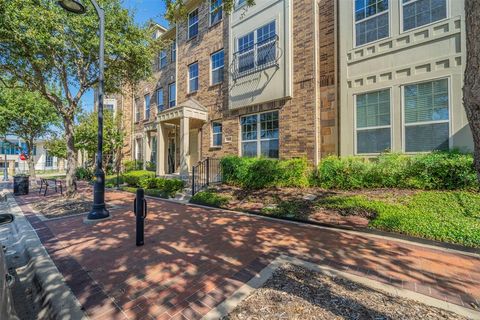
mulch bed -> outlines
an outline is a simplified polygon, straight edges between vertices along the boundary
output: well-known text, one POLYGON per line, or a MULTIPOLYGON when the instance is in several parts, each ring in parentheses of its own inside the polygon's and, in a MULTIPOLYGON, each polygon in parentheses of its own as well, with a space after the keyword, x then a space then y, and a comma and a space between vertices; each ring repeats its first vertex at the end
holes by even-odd
POLYGON ((72 198, 62 197, 64 196, 53 198, 45 199, 45 201, 41 201, 31 204, 32 208, 47 218, 55 218, 78 214, 85 213, 89 212, 92 207, 92 200, 87 197, 83 195, 78 195, 72 198))
POLYGON ((355 195, 362 195, 370 199, 378 199, 395 202, 401 197, 414 194, 419 191, 412 190, 392 189, 378 189, 343 191, 328 190, 317 188, 273 188, 258 190, 245 190, 238 187, 223 185, 213 187, 216 193, 227 196, 231 199, 225 208, 232 210, 237 210, 264 214, 266 209, 271 208, 275 208, 279 203, 287 201, 294 202, 296 215, 291 217, 286 217, 307 221, 312 221, 322 223, 360 228, 366 228, 370 220, 376 217, 374 213, 366 211, 361 208, 353 210, 339 210, 326 208, 316 205, 315 201, 326 197, 338 195, 350 196, 355 195))
POLYGON ((422 319, 431 320, 446 319, 457 320, 466 318, 447 311, 422 304, 415 301, 393 296, 383 292, 374 290, 342 278, 328 276, 289 264, 276 271, 263 287, 256 290, 236 307, 229 315, 225 316, 222 320, 287 319, 300 319, 304 320, 323 319, 335 320, 346 319, 373 319, 377 320, 396 319, 422 319))

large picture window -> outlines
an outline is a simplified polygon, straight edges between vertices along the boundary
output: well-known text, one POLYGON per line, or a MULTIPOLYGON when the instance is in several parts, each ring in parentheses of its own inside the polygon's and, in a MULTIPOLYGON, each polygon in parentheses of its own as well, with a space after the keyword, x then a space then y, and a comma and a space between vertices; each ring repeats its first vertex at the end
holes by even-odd
POLYGON ((428 24, 442 19, 446 18, 447 14, 447 0, 402 0, 403 10, 403 30, 405 31, 428 24))
POLYGON ((426 152, 436 150, 449 150, 449 98, 448 79, 442 79, 433 81, 404 86, 404 111, 405 133, 405 152, 426 152))
POLYGON ((388 14, 389 4, 388 0, 352 0, 355 4, 355 40, 356 46, 358 46, 384 38, 389 37, 389 18, 388 14))
POLYGON ((256 157, 260 156, 272 158, 279 158, 279 118, 278 111, 258 114, 241 117, 241 128, 242 150, 242 156, 251 157, 256 157))
POLYGON ((391 139, 390 90, 383 90, 356 95, 356 136, 357 154, 370 154, 379 153, 391 149, 391 139))

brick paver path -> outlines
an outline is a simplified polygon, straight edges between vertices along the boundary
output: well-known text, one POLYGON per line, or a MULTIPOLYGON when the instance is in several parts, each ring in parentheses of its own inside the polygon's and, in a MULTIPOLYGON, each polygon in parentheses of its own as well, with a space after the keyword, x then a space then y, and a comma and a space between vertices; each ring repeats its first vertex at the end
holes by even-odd
POLYGON ((43 198, 34 194, 16 198, 53 260, 91 319, 198 319, 235 291, 279 254, 286 254, 408 289, 474 309, 480 297, 480 258, 438 250, 370 236, 272 221, 220 210, 211 210, 152 199, 148 200, 149 213, 146 223, 144 247, 135 247, 135 222, 132 210, 133 194, 122 192, 108 192, 107 202, 117 208, 111 209, 112 219, 93 225, 82 224, 83 215, 43 222, 30 210, 29 203, 59 196, 55 194, 43 198))

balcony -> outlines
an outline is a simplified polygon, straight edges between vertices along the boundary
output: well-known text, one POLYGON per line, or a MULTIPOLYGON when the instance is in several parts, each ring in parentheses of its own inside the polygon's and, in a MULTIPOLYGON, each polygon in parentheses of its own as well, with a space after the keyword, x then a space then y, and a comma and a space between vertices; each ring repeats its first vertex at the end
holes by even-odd
POLYGON ((279 47, 279 39, 277 35, 256 43, 249 47, 240 50, 234 53, 232 65, 232 74, 234 79, 236 79, 251 74, 255 73, 273 66, 279 67, 279 60, 281 56, 281 51, 279 47))

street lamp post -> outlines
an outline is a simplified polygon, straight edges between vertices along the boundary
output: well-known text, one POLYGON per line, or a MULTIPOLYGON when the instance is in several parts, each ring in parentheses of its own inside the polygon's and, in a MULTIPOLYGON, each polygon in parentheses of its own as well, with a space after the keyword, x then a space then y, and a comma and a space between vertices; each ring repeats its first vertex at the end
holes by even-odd
MULTIPOLYGON (((95 9, 99 19, 99 35, 100 39, 99 54, 99 71, 98 100, 98 135, 96 162, 95 180, 94 184, 93 201, 92 209, 88 215, 87 220, 96 220, 108 218, 109 214, 105 204, 105 175, 102 168, 103 150, 103 115, 104 93, 104 19, 104 11, 95 0, 90 0, 95 9)), ((86 12, 86 9, 81 0, 60 0, 57 2, 63 9, 76 14, 82 14, 86 12)))

